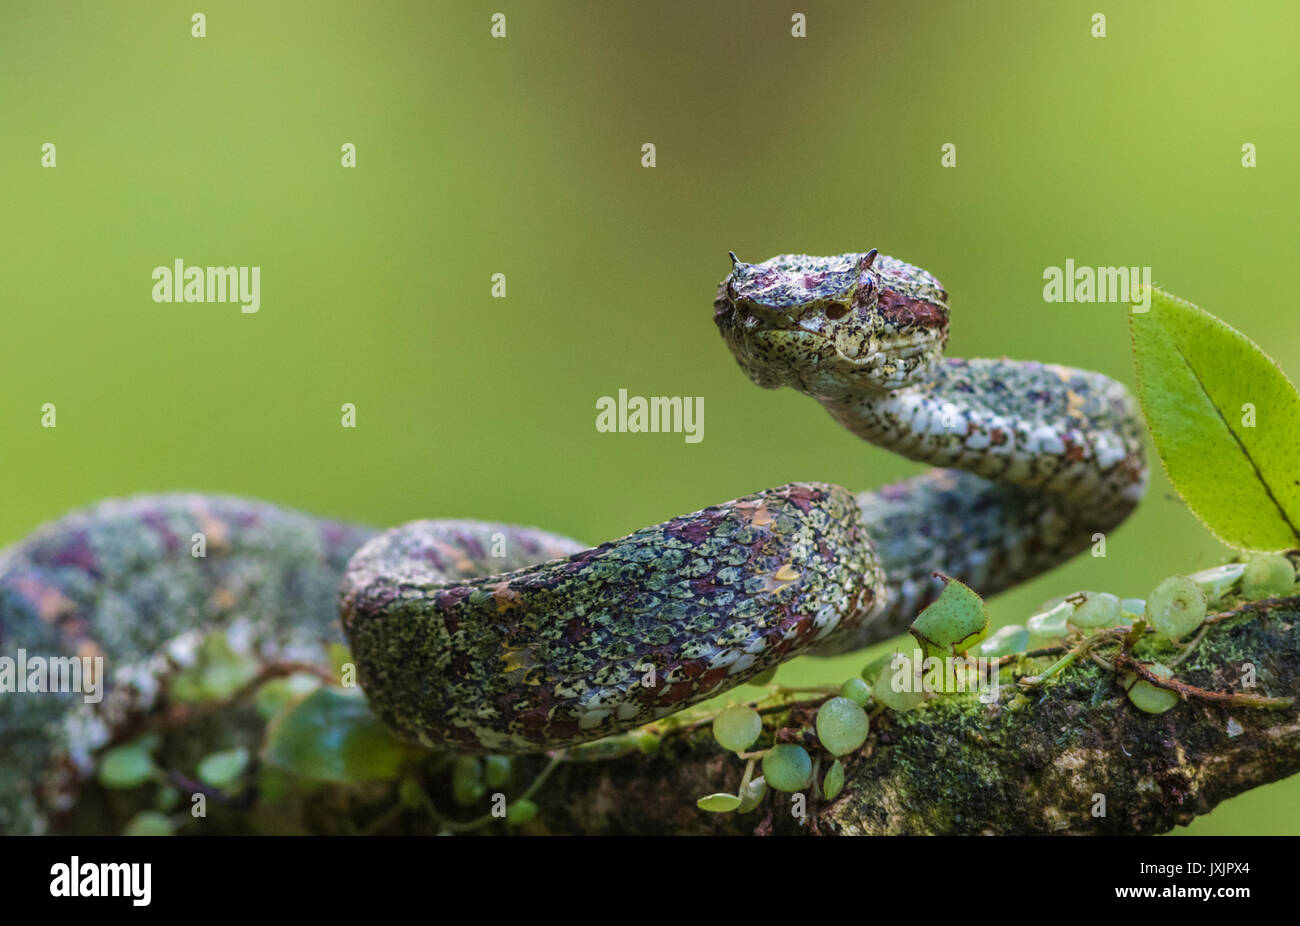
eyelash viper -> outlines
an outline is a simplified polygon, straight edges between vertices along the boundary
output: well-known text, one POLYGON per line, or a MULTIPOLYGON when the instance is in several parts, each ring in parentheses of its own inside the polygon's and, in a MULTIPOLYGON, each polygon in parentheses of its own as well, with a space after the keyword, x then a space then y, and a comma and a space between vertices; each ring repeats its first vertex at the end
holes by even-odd
POLYGON ((930 574, 940 570, 989 595, 1061 563, 1119 524, 1142 498, 1147 476, 1139 412, 1125 387, 1097 373, 1028 361, 943 359, 949 316, 946 291, 930 273, 873 251, 826 258, 787 254, 758 264, 734 263, 714 302, 715 323, 744 371, 761 387, 790 386, 818 400, 840 424, 867 441, 940 469, 857 497, 839 486, 810 482, 783 486, 698 511, 594 547, 535 529, 467 521, 421 521, 382 533, 244 499, 201 495, 159 495, 104 502, 46 526, 0 555, 0 654, 104 655, 110 690, 100 705, 84 705, 78 695, 0 696, 0 831, 32 828, 46 808, 67 803, 101 747, 128 718, 149 710, 196 633, 223 626, 262 658, 316 658, 336 636, 339 614, 370 706, 400 735, 425 744, 479 752, 529 753, 602 737, 658 718, 728 689, 801 652, 844 652, 900 632, 938 590, 930 574), (207 556, 192 556, 192 540, 204 536, 207 556))

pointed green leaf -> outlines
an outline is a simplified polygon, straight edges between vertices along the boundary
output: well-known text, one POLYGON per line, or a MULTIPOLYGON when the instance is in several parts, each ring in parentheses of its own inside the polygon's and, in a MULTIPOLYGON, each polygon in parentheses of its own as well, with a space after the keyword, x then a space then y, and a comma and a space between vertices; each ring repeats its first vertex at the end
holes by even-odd
POLYGON ((174 827, 167 816, 158 812, 145 810, 137 813, 130 819, 124 828, 122 835, 127 836, 164 836, 173 835, 174 827))
POLYGON ((139 741, 108 749, 99 760, 97 780, 104 786, 111 789, 128 789, 136 787, 150 780, 156 771, 156 766, 146 744, 139 741))
POLYGON ((721 813, 734 811, 741 805, 742 800, 739 796, 725 793, 716 793, 697 799, 697 805, 700 809, 712 812, 721 813))
POLYGON ((1194 513, 1220 540, 1235 547, 1253 550, 1277 550, 1300 545, 1300 394, 1267 354, 1245 336, 1200 308, 1154 288, 1149 311, 1130 313, 1130 326, 1142 405, 1158 451, 1171 482, 1194 513))
POLYGON ((845 771, 842 762, 837 758, 825 775, 823 782, 823 792, 826 800, 834 800, 842 790, 845 783, 845 771))

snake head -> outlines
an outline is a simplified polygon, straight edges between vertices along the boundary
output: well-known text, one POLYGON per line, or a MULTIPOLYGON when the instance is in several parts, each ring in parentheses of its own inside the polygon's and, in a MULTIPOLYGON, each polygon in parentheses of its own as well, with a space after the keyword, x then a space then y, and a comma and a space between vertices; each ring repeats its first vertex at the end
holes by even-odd
POLYGON ((781 255, 755 265, 733 259, 733 270, 721 284, 714 305, 715 321, 740 365, 755 383, 768 389, 787 385, 815 397, 837 397, 864 391, 881 392, 904 387, 924 378, 937 362, 947 341, 949 311, 946 293, 937 279, 922 269, 872 251, 828 257, 781 255))

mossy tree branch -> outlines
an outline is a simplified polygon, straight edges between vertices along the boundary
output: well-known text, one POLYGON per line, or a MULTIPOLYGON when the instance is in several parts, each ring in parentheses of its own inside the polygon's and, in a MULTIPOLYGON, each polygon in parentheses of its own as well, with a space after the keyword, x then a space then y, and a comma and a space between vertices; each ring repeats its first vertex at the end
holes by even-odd
MULTIPOLYGON (((707 725, 669 732, 656 756, 632 755, 610 761, 565 763, 538 797, 546 827, 555 832, 717 834, 758 832, 840 834, 1143 834, 1164 832, 1209 811, 1226 798, 1300 772, 1300 697, 1286 707, 1267 709, 1191 698, 1160 715, 1142 713, 1127 700, 1113 674, 1090 660, 1081 660, 1026 694, 1028 703, 1012 709, 1019 690, 1005 686, 997 703, 983 705, 972 695, 939 696, 912 712, 877 716, 869 742, 849 763, 845 790, 830 804, 808 797, 808 818, 803 825, 791 815, 791 796, 773 793, 759 810, 744 815, 707 813, 694 806, 697 796, 736 789, 744 764, 715 744, 707 725)), ((1287 698, 1300 694, 1300 598, 1287 598, 1213 622, 1176 670, 1177 678, 1197 688, 1287 698), (1257 687, 1242 687, 1252 671, 1257 687)), ((802 728, 810 728, 816 702, 805 702, 780 715, 781 738, 800 742, 802 728)), ((1137 659, 1170 663, 1181 655, 1176 645, 1149 635, 1132 652, 1137 659)))

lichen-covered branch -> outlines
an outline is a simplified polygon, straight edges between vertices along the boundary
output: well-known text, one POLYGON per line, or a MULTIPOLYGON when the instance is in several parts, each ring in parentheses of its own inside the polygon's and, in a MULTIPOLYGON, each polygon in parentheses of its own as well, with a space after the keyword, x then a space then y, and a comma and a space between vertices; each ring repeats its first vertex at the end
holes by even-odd
MULTIPOLYGON (((654 755, 637 754, 605 762, 574 762, 562 766, 538 797, 546 827, 554 832, 715 834, 755 832, 841 834, 1143 834, 1164 832, 1211 810, 1224 799, 1300 771, 1300 709, 1294 706, 1263 708, 1187 698, 1165 714, 1143 714, 1125 697, 1112 672, 1090 660, 1080 660, 1019 700, 1015 687, 1005 687, 995 703, 981 704, 974 695, 941 696, 910 712, 879 714, 866 746, 849 760, 845 790, 829 804, 807 795, 808 818, 802 823, 792 815, 791 796, 771 793, 761 808, 748 814, 709 814, 694 805, 699 795, 736 789, 744 764, 714 743, 707 725, 669 732, 654 755)), ((1289 598, 1212 623, 1177 669, 1178 680, 1200 689, 1288 698, 1300 693, 1300 598, 1289 598)), ((815 701, 782 714, 780 736, 795 742, 811 724, 815 701)), ((1180 655, 1177 645, 1150 635, 1132 651, 1136 659, 1171 662, 1180 655)))

